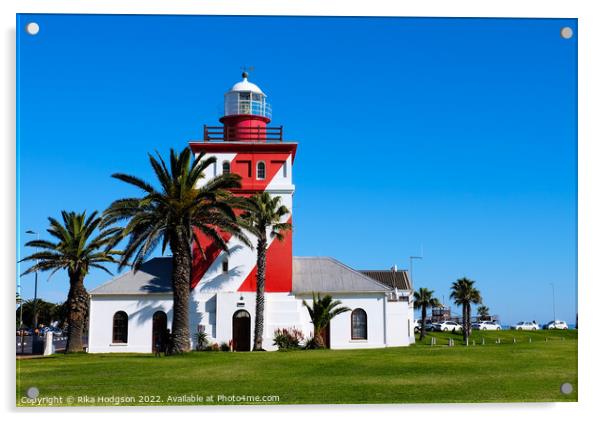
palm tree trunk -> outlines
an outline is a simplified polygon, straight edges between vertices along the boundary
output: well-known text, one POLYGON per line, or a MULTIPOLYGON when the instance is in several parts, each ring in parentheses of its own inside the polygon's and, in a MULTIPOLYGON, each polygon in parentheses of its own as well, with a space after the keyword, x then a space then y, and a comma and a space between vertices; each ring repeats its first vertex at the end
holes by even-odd
POLYGON ((467 342, 468 338, 467 317, 467 307, 465 303, 463 303, 463 339, 465 343, 467 342))
POLYGON ((326 346, 324 338, 324 330, 325 328, 318 325, 318 324, 314 323, 314 337, 316 345, 319 349, 325 348, 326 346))
POLYGON ((254 333, 254 344, 253 351, 262 351, 263 349, 264 313, 265 287, 265 274, 266 260, 267 240, 264 238, 259 238, 257 244, 257 267, 256 304, 255 326, 254 333))
POLYGON ((84 286, 84 275, 80 272, 73 272, 69 271, 70 286, 67 303, 68 307, 68 313, 67 317, 68 323, 68 337, 66 347, 66 353, 80 352, 83 351, 83 341, 82 339, 87 309, 88 309, 88 294, 84 286))
POLYGON ((470 303, 466 304, 466 320, 467 318, 466 327, 466 332, 468 332, 466 336, 467 339, 471 337, 470 336, 472 332, 472 328, 470 325, 470 315, 471 311, 470 307, 470 303))
POLYGON ((172 344, 174 353, 182 353, 190 350, 189 309, 191 265, 191 250, 190 245, 181 232, 177 232, 171 245, 173 254, 172 277, 173 300, 172 344))
POLYGON ((426 318, 427 312, 426 305, 422 305, 421 308, 421 329, 420 336, 419 340, 423 340, 425 336, 426 328, 426 318))

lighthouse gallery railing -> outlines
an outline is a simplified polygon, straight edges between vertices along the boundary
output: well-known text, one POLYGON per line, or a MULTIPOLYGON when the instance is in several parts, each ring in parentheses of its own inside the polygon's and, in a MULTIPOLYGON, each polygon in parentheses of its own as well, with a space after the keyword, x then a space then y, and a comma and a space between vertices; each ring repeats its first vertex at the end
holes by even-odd
POLYGON ((251 141, 256 140, 276 142, 283 142, 283 126, 271 127, 252 127, 246 128, 217 126, 209 126, 205 125, 203 137, 204 141, 251 141))

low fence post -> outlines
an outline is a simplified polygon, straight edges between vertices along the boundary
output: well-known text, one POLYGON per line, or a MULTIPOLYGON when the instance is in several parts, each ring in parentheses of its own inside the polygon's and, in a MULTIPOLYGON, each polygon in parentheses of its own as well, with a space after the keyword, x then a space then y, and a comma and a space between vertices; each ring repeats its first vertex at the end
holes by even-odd
POLYGON ((53 332, 49 331, 45 333, 44 338, 44 348, 43 355, 46 356, 54 354, 55 350, 53 338, 53 332))

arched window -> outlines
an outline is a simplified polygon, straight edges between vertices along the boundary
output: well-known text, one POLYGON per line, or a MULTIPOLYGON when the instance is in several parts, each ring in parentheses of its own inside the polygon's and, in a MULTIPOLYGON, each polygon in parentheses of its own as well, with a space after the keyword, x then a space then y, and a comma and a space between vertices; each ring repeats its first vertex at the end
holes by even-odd
POLYGON ((230 162, 228 161, 224 161, 222 165, 222 173, 225 174, 229 174, 231 171, 230 162))
POLYGON ((367 314, 362 308, 358 308, 353 310, 351 316, 351 338, 354 340, 367 340, 367 314))
POLYGON ((261 161, 257 163, 257 178, 258 180, 262 180, 265 179, 266 175, 266 169, 265 162, 261 161))
POLYGON ((114 314, 113 320, 113 343, 128 343, 128 316, 124 311, 119 311, 114 314))

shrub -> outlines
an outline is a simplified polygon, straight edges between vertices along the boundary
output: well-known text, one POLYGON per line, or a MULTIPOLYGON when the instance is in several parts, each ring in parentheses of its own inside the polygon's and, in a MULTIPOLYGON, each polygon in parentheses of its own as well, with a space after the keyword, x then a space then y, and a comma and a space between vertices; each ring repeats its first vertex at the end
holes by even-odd
POLYGON ((315 336, 310 336, 305 342, 304 349, 319 349, 323 348, 320 344, 316 339, 315 336))
POLYGON ((298 329, 294 328, 286 329, 287 328, 281 329, 279 328, 274 331, 274 337, 273 344, 277 346, 279 350, 284 350, 299 349, 301 341, 303 341, 304 337, 303 333, 298 329))
POLYGON ((230 350, 230 345, 227 343, 226 342, 222 342, 220 345, 220 350, 225 352, 229 352, 230 350))
POLYGON ((201 350, 202 350, 207 346, 208 342, 208 336, 206 332, 198 332, 196 337, 197 341, 196 349, 200 351, 201 350))

